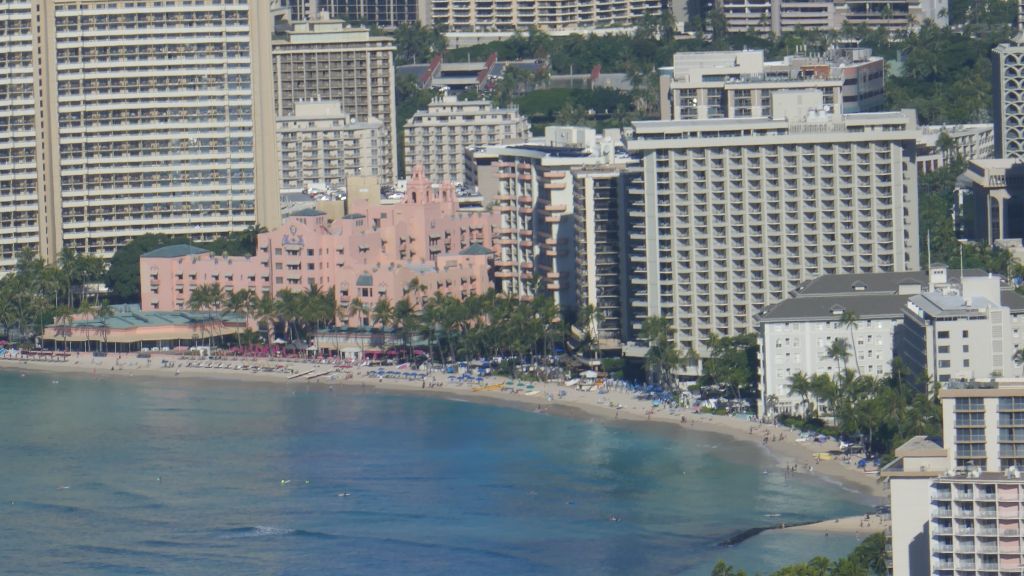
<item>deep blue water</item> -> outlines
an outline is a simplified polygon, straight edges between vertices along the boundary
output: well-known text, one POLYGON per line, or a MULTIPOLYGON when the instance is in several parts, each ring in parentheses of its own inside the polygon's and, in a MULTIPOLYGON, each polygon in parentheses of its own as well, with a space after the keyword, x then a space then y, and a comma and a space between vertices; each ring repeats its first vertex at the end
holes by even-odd
POLYGON ((842 556, 857 543, 849 537, 768 532, 731 549, 715 545, 741 529, 783 521, 814 520, 863 512, 869 503, 858 495, 813 478, 786 478, 760 447, 690 430, 582 420, 444 399, 283 384, 72 378, 0 373, 0 574, 133 574, 216 575, 225 574, 536 575, 707 574, 717 559, 762 572, 818 554, 842 556))

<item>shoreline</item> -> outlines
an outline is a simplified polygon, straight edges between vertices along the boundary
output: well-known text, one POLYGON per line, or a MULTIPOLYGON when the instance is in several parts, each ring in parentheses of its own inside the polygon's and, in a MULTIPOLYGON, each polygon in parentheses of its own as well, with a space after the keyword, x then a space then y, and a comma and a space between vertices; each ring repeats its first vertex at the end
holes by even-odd
MULTIPOLYGON (((652 407, 650 402, 634 398, 628 391, 611 390, 603 394, 562 386, 555 382, 533 382, 535 394, 529 395, 492 390, 474 391, 473 385, 450 383, 446 374, 434 372, 422 379, 411 380, 371 376, 367 367, 337 368, 333 365, 299 361, 233 359, 201 362, 232 366, 219 368, 187 366, 190 361, 173 355, 155 354, 149 359, 140 359, 132 355, 96 357, 84 354, 63 361, 0 358, 0 370, 7 372, 37 372, 53 374, 73 374, 80 377, 132 377, 141 376, 195 381, 210 380, 254 381, 275 384, 314 384, 322 386, 341 386, 440 397, 452 400, 490 403, 518 409, 551 412, 557 415, 565 411, 609 421, 650 422, 671 426, 678 430, 694 430, 725 435, 735 440, 761 445, 775 458, 777 466, 793 474, 808 475, 833 483, 864 496, 876 504, 883 503, 885 492, 876 475, 865 473, 838 460, 816 458, 815 454, 839 449, 835 442, 817 443, 796 441, 799 432, 772 424, 763 424, 734 417, 695 413, 688 410, 652 407), (271 367, 284 366, 292 371, 255 372, 234 369, 239 365, 271 367), (175 366, 164 366, 165 360, 175 366)), ((858 526, 858 516, 847 519, 835 519, 801 527, 784 528, 827 531, 826 523, 858 526)), ((486 377, 482 385, 503 383, 509 378, 486 377)))

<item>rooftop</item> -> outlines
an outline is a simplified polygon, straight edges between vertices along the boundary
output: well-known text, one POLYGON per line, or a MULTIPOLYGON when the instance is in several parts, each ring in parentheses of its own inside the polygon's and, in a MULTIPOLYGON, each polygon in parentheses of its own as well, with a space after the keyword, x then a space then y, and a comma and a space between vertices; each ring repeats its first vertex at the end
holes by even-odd
POLYGON ((208 253, 208 250, 190 245, 184 244, 176 244, 155 249, 141 255, 142 258, 177 258, 190 255, 196 255, 208 253))
POLYGON ((473 243, 469 246, 461 251, 459 255, 489 255, 493 252, 480 244, 473 243))
MULTIPOLYGON (((801 285, 796 290, 799 295, 829 295, 856 294, 860 295, 871 294, 898 294, 899 286, 914 283, 924 286, 928 284, 928 272, 923 270, 908 272, 892 272, 827 275, 820 276, 801 285)), ((968 277, 977 276, 987 276, 986 272, 979 269, 965 269, 963 275, 968 277)), ((960 277, 960 270, 948 270, 947 274, 949 282, 956 282, 960 277)))
POLYGON ((762 316, 762 321, 781 322, 791 320, 801 321, 814 320, 839 320, 844 312, 849 311, 861 319, 888 318, 899 318, 903 316, 902 308, 906 303, 909 296, 889 293, 845 295, 830 297, 795 297, 780 302, 768 309, 762 316))
POLYGON ((312 208, 305 208, 286 215, 286 217, 317 217, 326 215, 326 213, 312 208))

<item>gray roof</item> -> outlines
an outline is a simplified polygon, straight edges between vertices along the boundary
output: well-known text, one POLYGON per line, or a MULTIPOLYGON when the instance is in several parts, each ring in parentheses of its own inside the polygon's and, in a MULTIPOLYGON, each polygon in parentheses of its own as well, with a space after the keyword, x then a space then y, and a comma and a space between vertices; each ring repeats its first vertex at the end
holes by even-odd
POLYGON ((312 208, 305 208, 295 212, 287 214, 286 217, 312 217, 323 216, 327 213, 312 208))
POLYGON ((760 320, 774 322, 824 320, 838 320, 844 311, 849 311, 855 314, 862 320, 892 318, 899 318, 903 316, 902 309, 911 295, 883 294, 858 294, 821 297, 803 297, 791 298, 778 303, 765 311, 760 320))
POLYGON ((1024 295, 1021 294, 1012 289, 1004 289, 1000 291, 1001 304, 1010 308, 1012 312, 1024 312, 1024 295))
POLYGON ((184 244, 176 244, 155 249, 141 255, 142 258, 177 258, 189 255, 196 255, 210 252, 202 248, 184 244))
POLYGON ((373 280, 371 275, 364 273, 359 276, 356 282, 356 286, 373 286, 373 280))
MULTIPOLYGON (((848 274, 827 274, 809 281, 797 288, 798 295, 825 295, 885 293, 896 294, 900 285, 915 283, 925 286, 928 281, 928 271, 914 271, 912 272, 892 272, 848 274), (863 288, 858 290, 855 285, 863 288)), ((988 275, 985 271, 977 269, 966 269, 963 274, 968 277, 988 275)), ((960 271, 951 269, 947 271, 949 282, 956 282, 960 277, 960 271)))
POLYGON ((460 255, 488 255, 493 252, 480 244, 474 243, 464 249, 460 253, 460 255))

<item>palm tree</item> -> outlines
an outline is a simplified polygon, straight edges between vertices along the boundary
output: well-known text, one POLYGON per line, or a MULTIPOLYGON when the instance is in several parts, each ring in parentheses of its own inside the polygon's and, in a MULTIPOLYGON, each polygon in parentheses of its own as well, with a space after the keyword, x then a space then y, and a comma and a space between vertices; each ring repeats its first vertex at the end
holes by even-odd
POLYGON ((106 352, 109 333, 108 319, 114 315, 114 310, 105 299, 95 310, 94 317, 97 318, 102 326, 103 344, 103 351, 106 352))
POLYGON ((392 321, 394 330, 400 337, 403 347, 407 354, 407 360, 411 355, 411 332, 415 325, 416 319, 413 306, 407 299, 403 298, 396 303, 392 315, 392 321))
POLYGON ((372 310, 372 320, 371 324, 378 324, 381 330, 391 325, 394 314, 394 309, 389 301, 385 296, 381 296, 375 304, 372 310))
POLYGON ((273 344, 274 328, 274 324, 278 313, 277 302, 270 292, 268 291, 258 298, 254 298, 253 315, 257 325, 266 325, 266 343, 268 347, 273 344))
POLYGON ((64 338, 64 351, 68 352, 68 341, 70 334, 71 328, 70 324, 73 316, 73 311, 70 307, 61 305, 57 307, 54 314, 55 323, 60 327, 60 331, 64 338))
POLYGON ((381 343, 383 349, 386 339, 383 330, 392 324, 394 314, 394 310, 387 297, 382 295, 374 305, 372 311, 372 316, 371 327, 376 323, 382 332, 381 337, 381 343))
POLYGON ((671 320, 658 316, 650 316, 643 321, 638 336, 648 343, 648 350, 645 356, 644 368, 649 380, 663 386, 671 376, 671 372, 681 364, 682 359, 672 341, 672 325, 671 320))
POLYGON ((600 340, 598 327, 600 323, 600 311, 592 304, 588 303, 580 307, 577 315, 576 328, 581 333, 579 348, 585 357, 587 352, 594 352, 596 347, 597 356, 600 356, 600 340))
POLYGON ((807 417, 811 404, 810 400, 811 392, 811 382, 803 372, 798 372, 790 377, 789 382, 789 393, 800 397, 801 401, 802 411, 805 417, 807 417))
POLYGON ((856 313, 850 310, 844 310, 840 320, 841 325, 849 329, 850 335, 850 344, 852 348, 852 355, 855 362, 855 367, 858 375, 861 374, 857 352, 854 331, 858 326, 859 317, 856 313))
POLYGON ((849 357, 849 348, 845 339, 841 338, 835 338, 826 350, 826 354, 828 358, 837 362, 837 375, 841 375, 845 371, 849 357))
POLYGON ((351 300, 348 306, 348 313, 349 317, 355 317, 357 321, 357 325, 361 328, 365 325, 365 318, 368 311, 365 303, 360 298, 356 297, 351 300))

